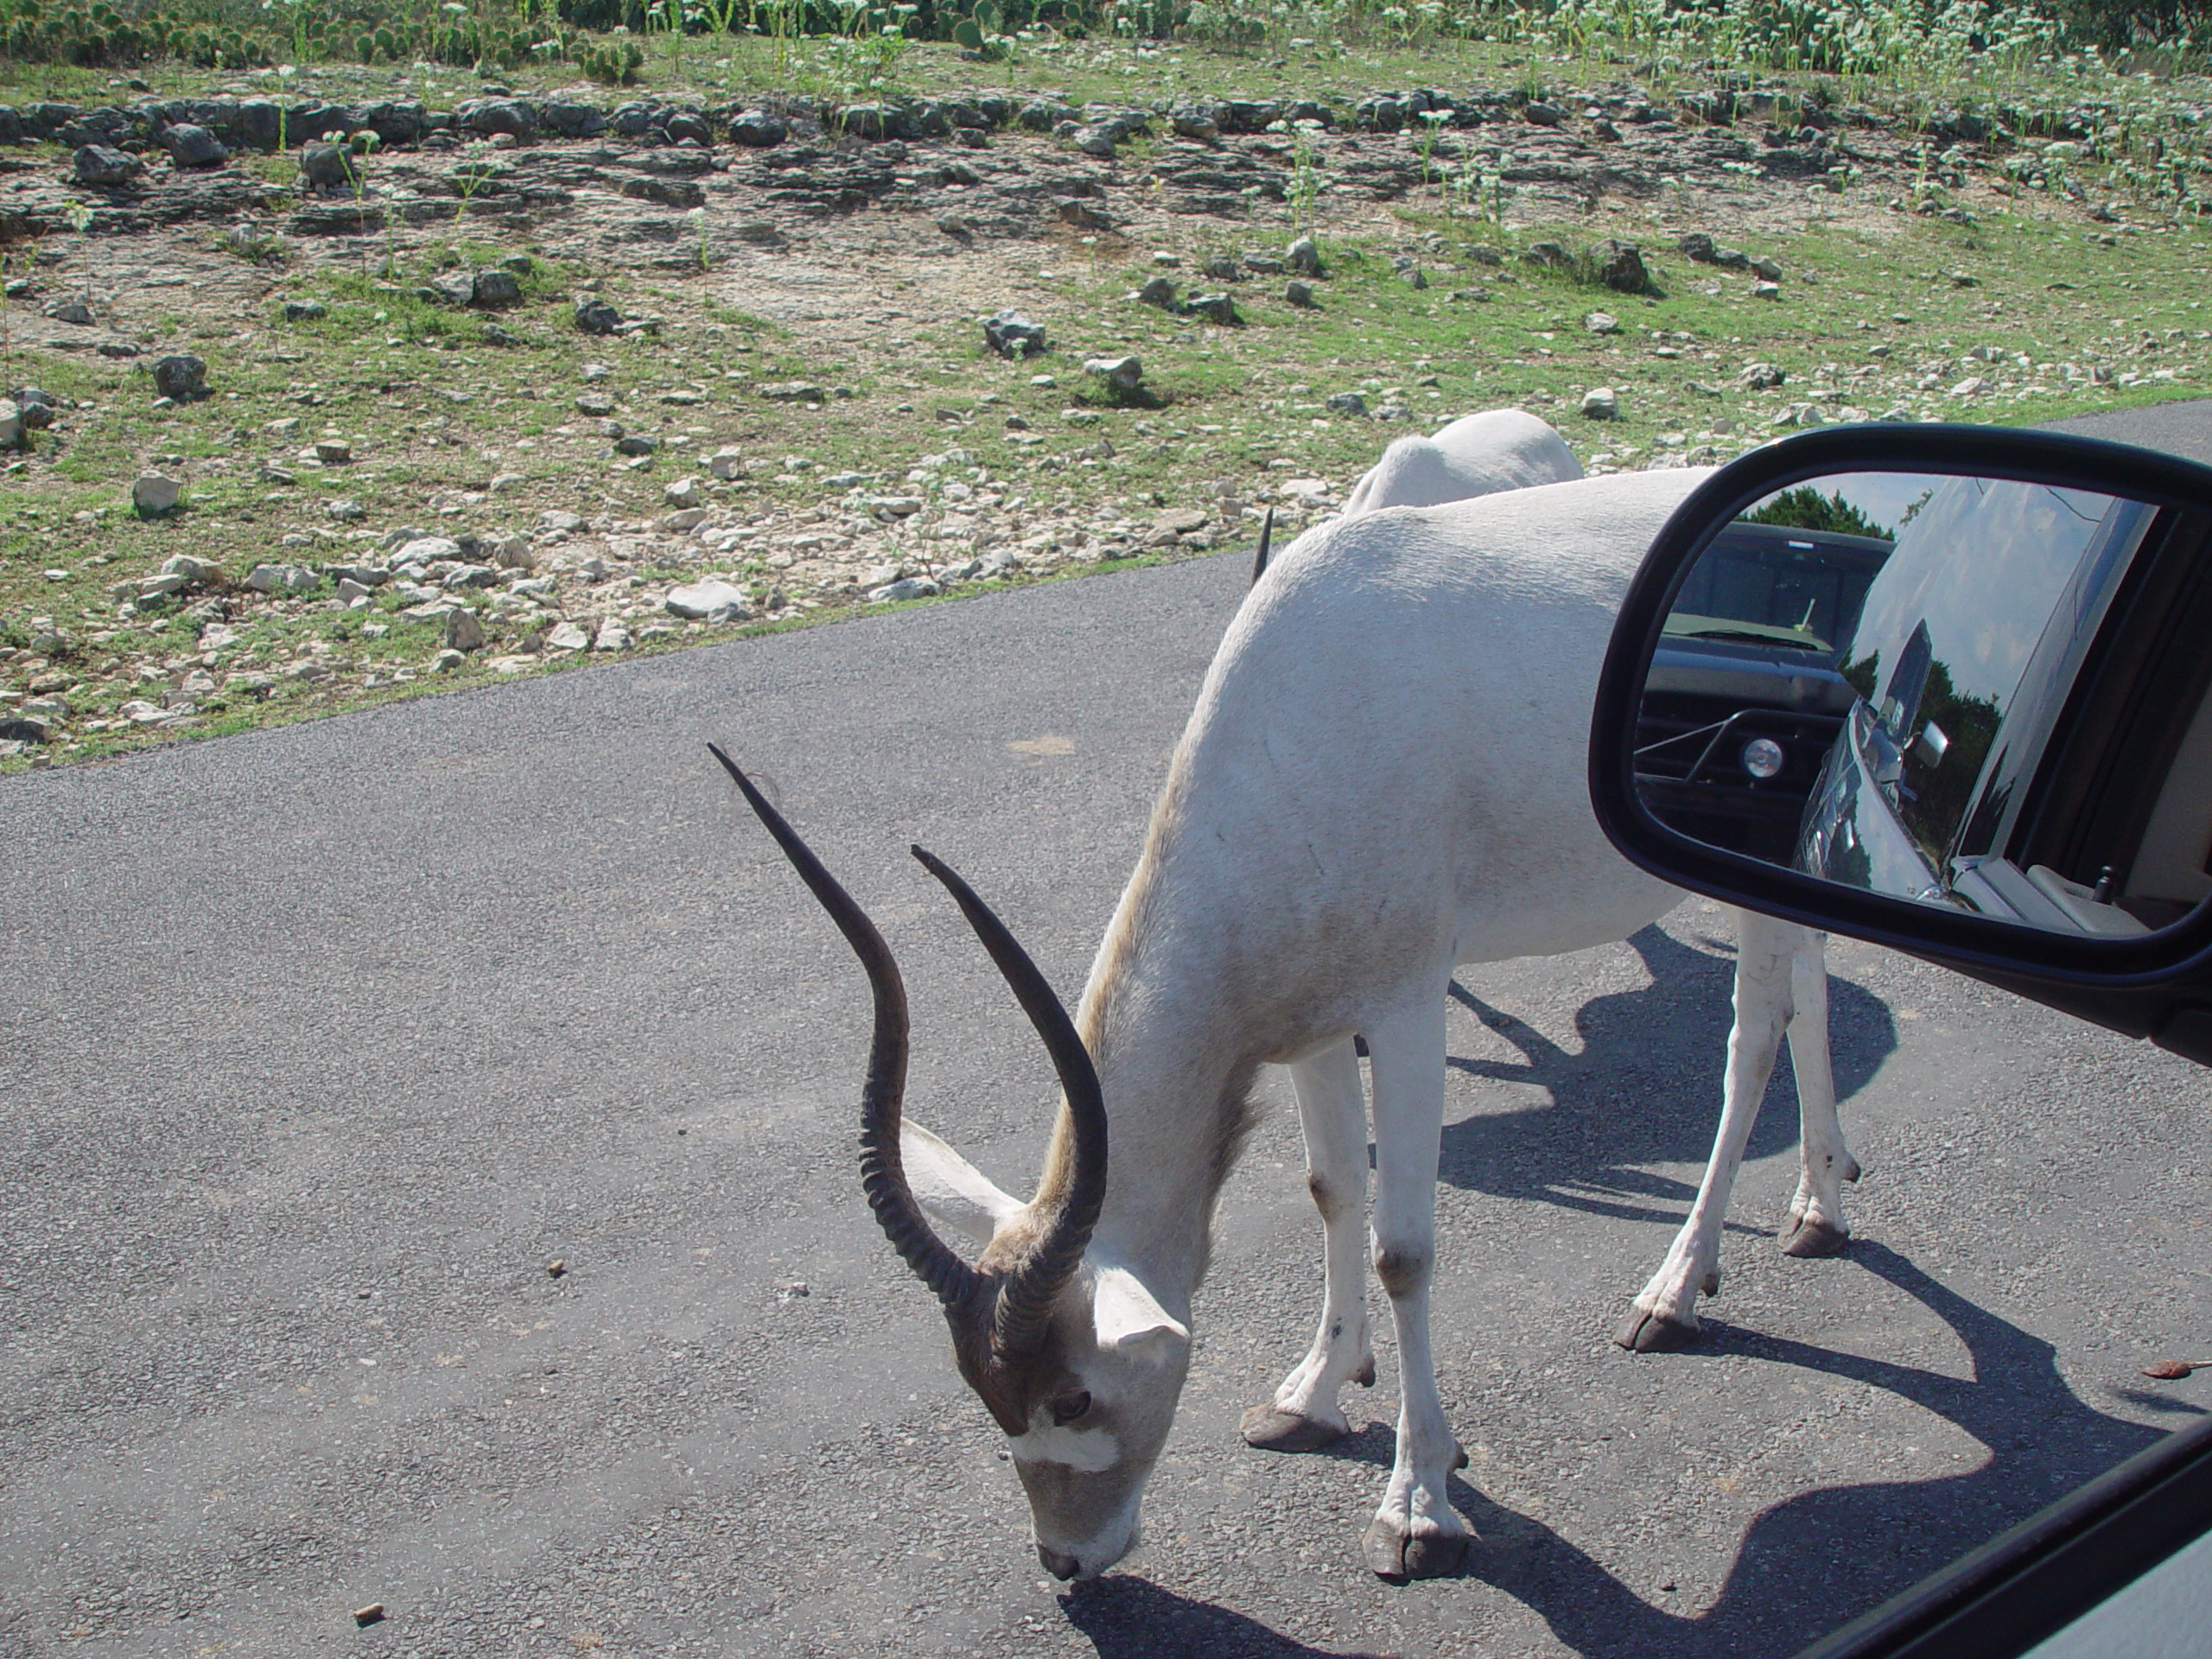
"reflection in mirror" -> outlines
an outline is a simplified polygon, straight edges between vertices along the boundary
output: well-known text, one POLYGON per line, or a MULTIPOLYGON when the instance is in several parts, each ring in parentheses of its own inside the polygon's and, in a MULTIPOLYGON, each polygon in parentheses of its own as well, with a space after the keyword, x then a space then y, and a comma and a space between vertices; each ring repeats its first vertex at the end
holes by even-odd
POLYGON ((2167 925, 2212 895, 2212 581, 2201 579, 2203 561, 2159 554, 2208 543, 2203 518, 2107 495, 2008 480, 1892 473, 1827 476, 1769 495, 1720 529, 1684 576, 1645 674, 1636 739, 1637 791, 1654 817, 1693 839, 1852 887, 2072 934, 2127 936, 2167 925))

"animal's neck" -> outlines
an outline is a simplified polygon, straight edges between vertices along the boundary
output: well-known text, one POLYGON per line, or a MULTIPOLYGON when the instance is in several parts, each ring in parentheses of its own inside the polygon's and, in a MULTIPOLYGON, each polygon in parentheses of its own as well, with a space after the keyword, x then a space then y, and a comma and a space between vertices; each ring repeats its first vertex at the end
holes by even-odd
MULTIPOLYGON (((1092 970, 1078 1016, 1079 1031, 1097 1069, 1109 1124, 1108 1189, 1093 1250, 1132 1269, 1177 1317, 1187 1317, 1189 1298, 1204 1277, 1214 1201, 1239 1152, 1249 1125, 1247 1099, 1255 1064, 1238 1021, 1218 1001, 1218 988, 1236 982, 1221 957, 1224 934, 1194 921, 1187 908, 1158 901, 1163 880, 1156 833, 1128 887, 1092 970), (1162 915, 1180 915, 1183 925, 1170 928, 1156 924, 1162 915)), ((1064 1123, 1055 1140, 1044 1184, 1049 1188, 1064 1178, 1064 1123)))

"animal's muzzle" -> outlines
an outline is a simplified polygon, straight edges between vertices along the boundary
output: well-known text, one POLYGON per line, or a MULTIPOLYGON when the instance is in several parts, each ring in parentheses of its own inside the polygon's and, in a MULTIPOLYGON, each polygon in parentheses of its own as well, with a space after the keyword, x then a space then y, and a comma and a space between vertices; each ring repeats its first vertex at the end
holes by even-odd
POLYGON ((1056 1580, 1065 1581, 1074 1579, 1079 1571, 1079 1564, 1076 1557, 1057 1552, 1040 1542, 1036 1548, 1041 1564, 1056 1580))

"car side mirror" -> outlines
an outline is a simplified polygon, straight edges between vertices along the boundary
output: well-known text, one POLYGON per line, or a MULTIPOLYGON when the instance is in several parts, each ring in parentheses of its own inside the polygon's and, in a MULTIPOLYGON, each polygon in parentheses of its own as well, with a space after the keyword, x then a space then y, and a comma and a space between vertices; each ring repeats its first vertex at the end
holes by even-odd
POLYGON ((1821 429, 1764 446, 1717 472, 1669 518, 1630 587, 1603 670, 1592 723, 1590 779, 1599 822, 1624 855, 1656 876, 1724 900, 1901 949, 2212 1063, 2212 468, 2098 440, 1992 428, 1900 424, 1821 429))

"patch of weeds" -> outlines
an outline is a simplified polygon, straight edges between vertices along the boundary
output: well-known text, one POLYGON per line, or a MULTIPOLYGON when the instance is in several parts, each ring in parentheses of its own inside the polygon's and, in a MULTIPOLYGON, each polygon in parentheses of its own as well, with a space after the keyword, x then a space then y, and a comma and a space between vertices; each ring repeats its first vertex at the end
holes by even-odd
POLYGON ((288 240, 272 228, 260 223, 250 222, 231 227, 213 236, 211 241, 216 251, 241 259, 251 264, 283 264, 289 254, 288 240))

